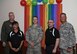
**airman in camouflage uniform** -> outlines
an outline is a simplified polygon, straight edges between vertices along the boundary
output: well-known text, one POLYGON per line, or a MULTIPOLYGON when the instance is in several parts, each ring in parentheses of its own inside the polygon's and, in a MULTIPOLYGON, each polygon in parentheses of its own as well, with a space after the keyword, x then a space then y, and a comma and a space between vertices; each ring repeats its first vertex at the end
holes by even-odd
POLYGON ((33 23, 35 23, 31 26, 30 26, 26 33, 26 40, 28 43, 27 54, 41 54, 41 43, 40 43, 43 37, 43 33, 42 28, 38 25, 37 24, 37 17, 34 17, 33 19, 33 23))
POLYGON ((64 13, 62 13, 60 17, 61 17, 61 24, 62 22, 60 29, 60 53, 63 54, 73 54, 73 46, 75 46, 76 42, 75 33, 74 29, 72 25, 66 21, 66 14, 64 13))

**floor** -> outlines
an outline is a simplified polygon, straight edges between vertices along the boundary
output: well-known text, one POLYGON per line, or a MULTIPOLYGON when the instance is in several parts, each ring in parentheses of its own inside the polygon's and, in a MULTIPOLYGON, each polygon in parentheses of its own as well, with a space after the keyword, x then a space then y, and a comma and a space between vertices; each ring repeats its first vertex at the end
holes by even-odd
MULTIPOLYGON (((0 40, 0 54, 5 54, 3 53, 4 51, 2 46, 2 42, 0 40)), ((23 46, 22 49, 22 53, 25 54, 26 54, 26 49, 28 48, 23 46)), ((42 54, 45 54, 45 51, 42 47, 42 54)), ((60 54, 59 49, 56 54, 60 54)), ((76 44, 76 48, 77 49, 77 46, 76 44)), ((77 52, 77 50, 76 49, 76 52, 77 52)))

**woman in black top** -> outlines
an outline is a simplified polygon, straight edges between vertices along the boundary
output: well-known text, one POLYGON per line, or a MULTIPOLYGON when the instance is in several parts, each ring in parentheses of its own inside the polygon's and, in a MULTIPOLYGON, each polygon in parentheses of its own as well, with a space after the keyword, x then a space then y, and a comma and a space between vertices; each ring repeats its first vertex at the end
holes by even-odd
POLYGON ((18 22, 14 22, 12 23, 13 29, 14 30, 10 32, 7 40, 10 48, 10 50, 9 54, 22 54, 21 49, 21 48, 23 44, 24 36, 22 31, 20 31, 18 22))

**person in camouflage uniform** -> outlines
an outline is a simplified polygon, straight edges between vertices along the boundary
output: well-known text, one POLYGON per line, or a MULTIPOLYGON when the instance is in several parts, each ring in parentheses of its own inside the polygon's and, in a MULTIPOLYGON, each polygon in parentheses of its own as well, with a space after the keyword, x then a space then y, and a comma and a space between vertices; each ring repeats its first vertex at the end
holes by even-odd
POLYGON ((14 19, 15 17, 13 12, 9 12, 9 20, 5 21, 2 26, 1 33, 1 38, 2 44, 4 48, 4 52, 5 54, 9 54, 9 49, 7 41, 7 38, 9 33, 12 29, 12 24, 15 20, 14 19))
POLYGON ((38 24, 38 18, 37 17, 33 17, 33 25, 29 27, 26 33, 26 40, 28 43, 27 54, 42 54, 41 51, 41 41, 43 37, 43 33, 42 29, 38 24))
POLYGON ((60 30, 60 53, 63 54, 73 54, 73 47, 74 47, 76 43, 75 32, 73 26, 69 23, 68 23, 66 19, 67 19, 66 14, 65 13, 61 13, 60 18, 62 25, 61 23, 60 30))

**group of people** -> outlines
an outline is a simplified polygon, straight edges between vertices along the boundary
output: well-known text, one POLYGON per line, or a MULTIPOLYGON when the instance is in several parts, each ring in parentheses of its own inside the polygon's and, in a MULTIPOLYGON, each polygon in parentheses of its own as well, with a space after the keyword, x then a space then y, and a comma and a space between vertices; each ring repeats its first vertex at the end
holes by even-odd
MULTIPOLYGON (((23 45, 23 43, 25 37, 28 44, 27 50, 26 54, 42 54, 41 49, 41 42, 44 36, 44 32, 41 26, 39 25, 38 24, 38 18, 39 17, 35 16, 32 18, 33 22, 33 23, 27 30, 25 34, 27 35, 24 37, 24 35, 22 31, 20 30, 19 23, 13 19, 15 19, 14 13, 13 12, 9 12, 9 20, 4 22, 2 26, 1 33, 1 37, 2 45, 4 48, 4 50, 5 54, 22 54, 22 50, 21 49, 23 45)), ((60 16, 61 25, 59 30, 57 30, 54 26, 54 20, 48 20, 48 27, 45 32, 45 47, 44 49, 46 50, 46 54, 55 54, 57 53, 57 49, 59 46, 60 50, 60 54, 73 54, 73 48, 76 44, 75 32, 73 26, 69 23, 67 21, 67 17, 65 13, 61 13, 60 16)))

